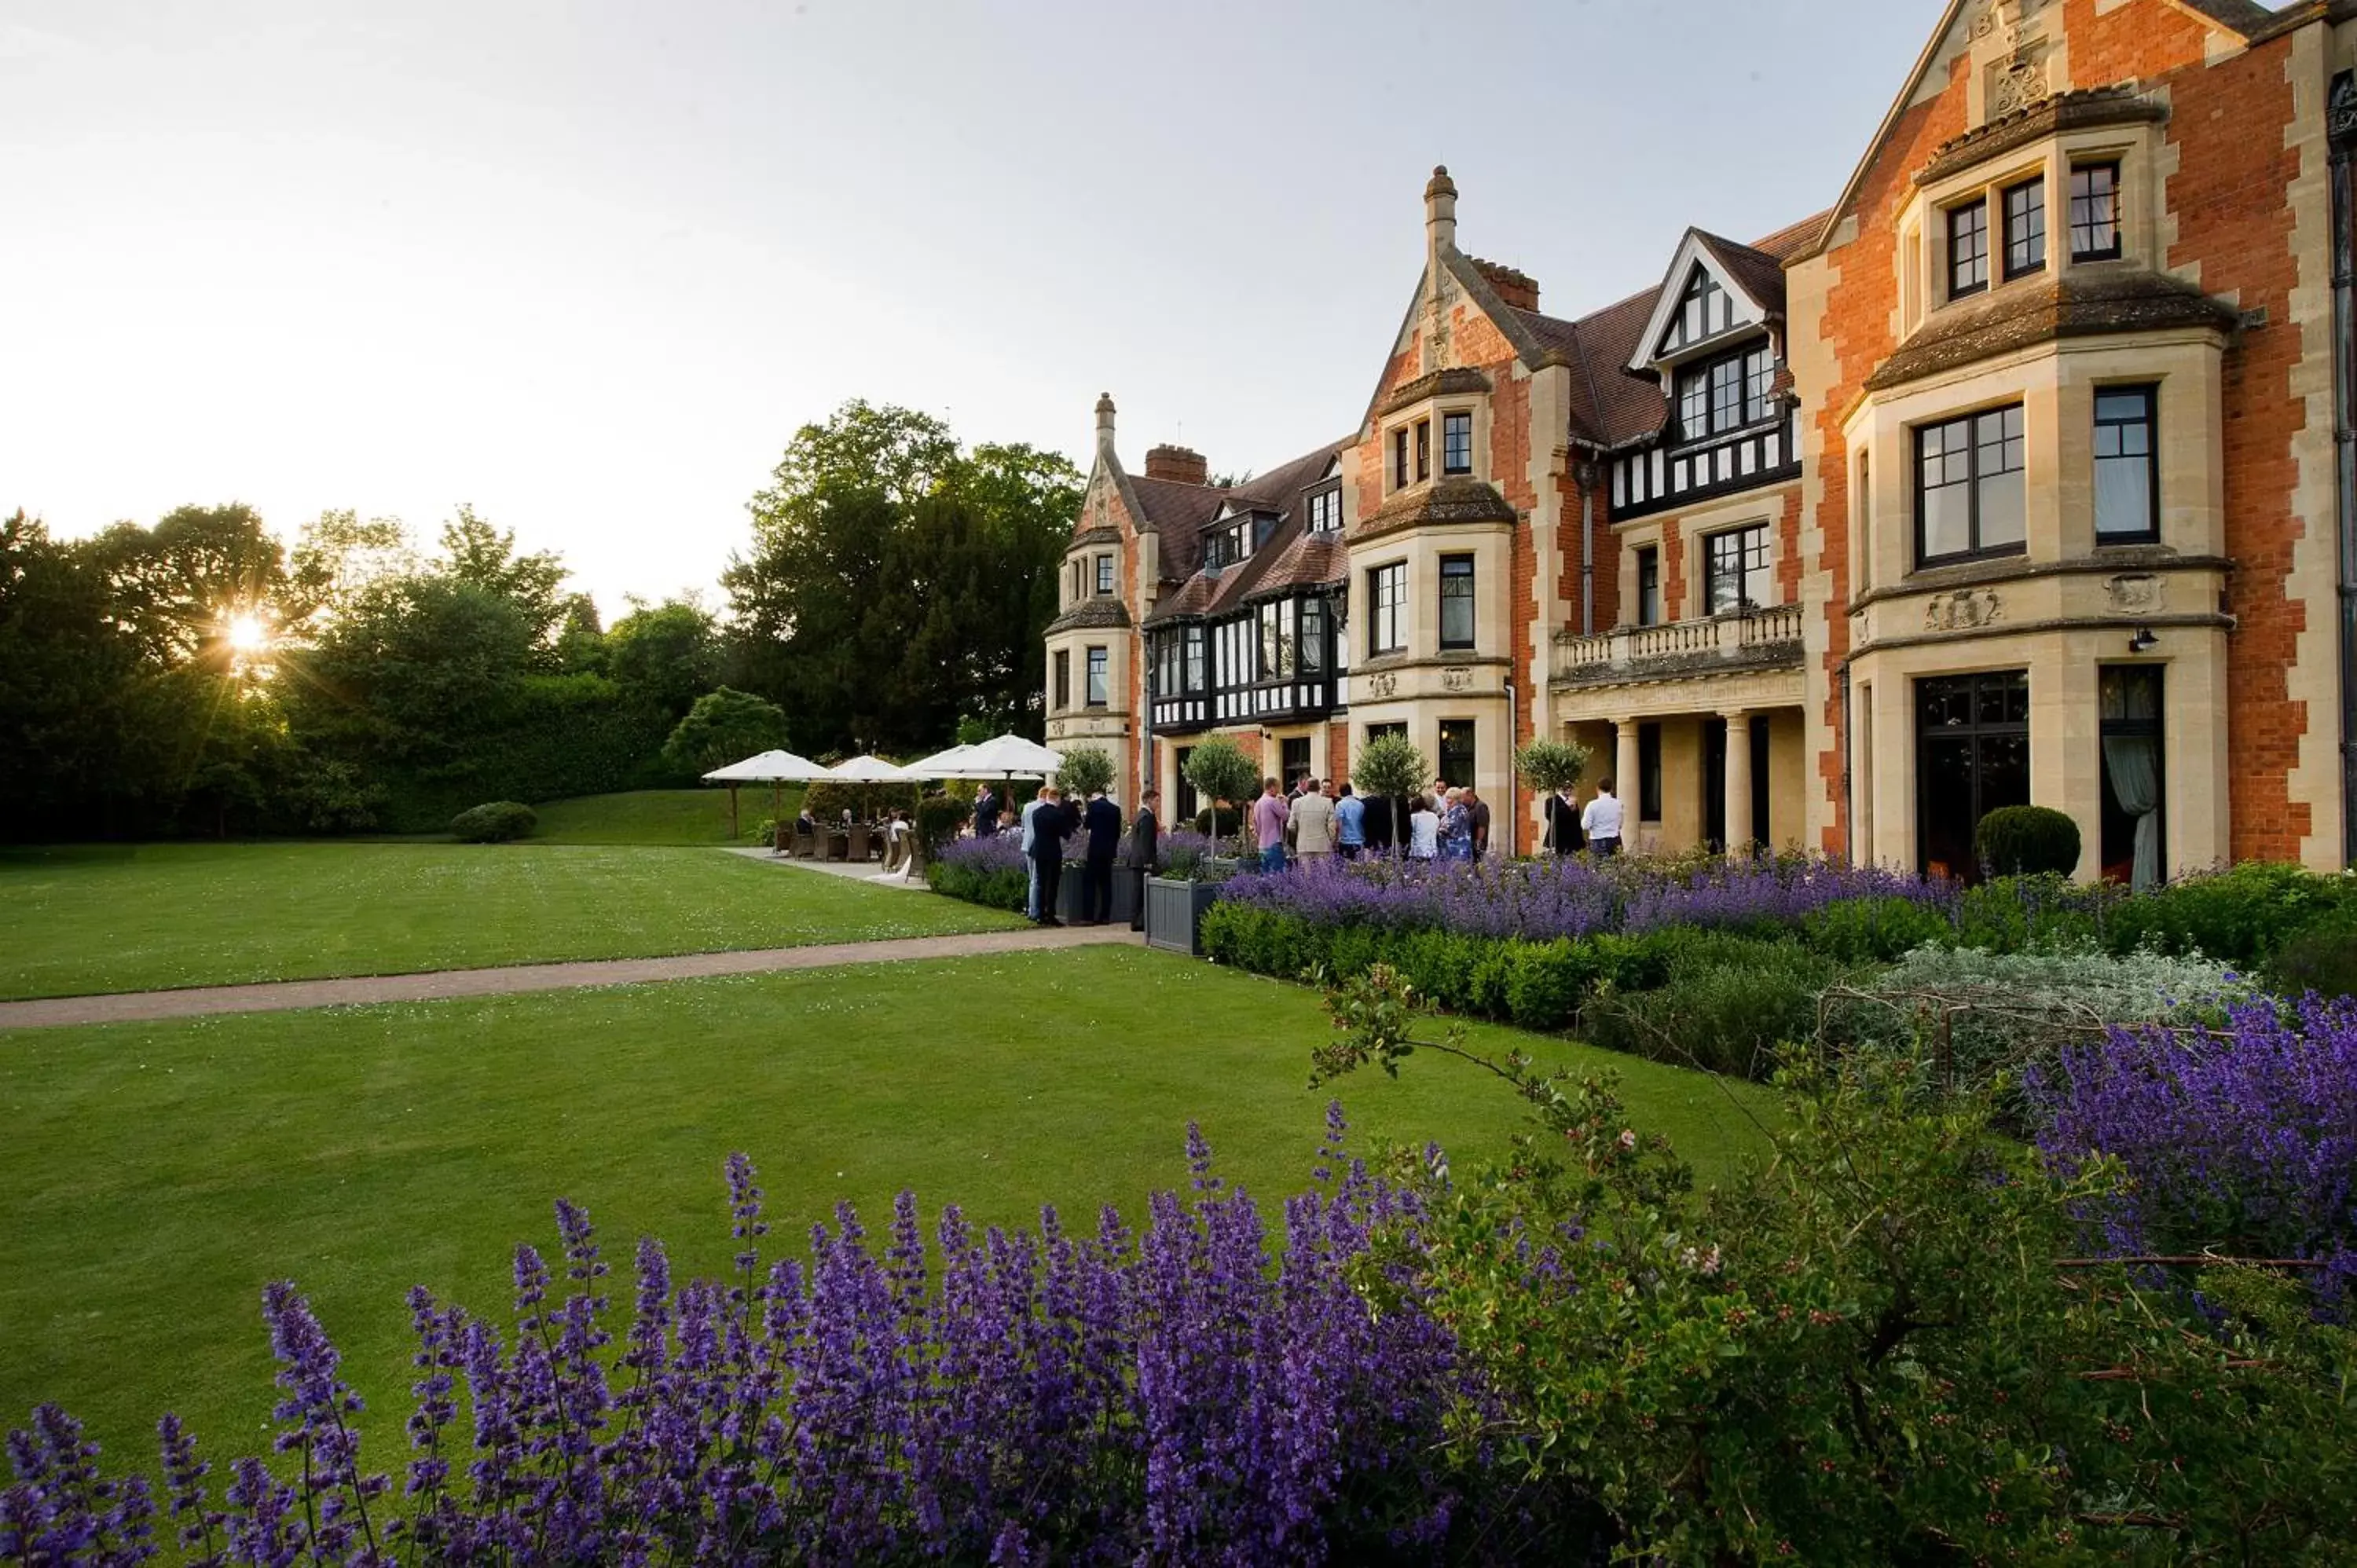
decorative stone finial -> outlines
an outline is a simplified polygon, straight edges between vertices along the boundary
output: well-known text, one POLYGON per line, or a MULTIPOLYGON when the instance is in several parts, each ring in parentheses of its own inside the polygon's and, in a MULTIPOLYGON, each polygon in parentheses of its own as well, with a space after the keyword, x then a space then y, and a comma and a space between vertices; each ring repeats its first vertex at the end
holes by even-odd
POLYGON ((1095 408, 1098 441, 1101 446, 1111 446, 1114 437, 1115 408, 1109 392, 1103 392, 1096 403, 1095 408))
POLYGON ((1455 205, 1458 190, 1445 166, 1437 166, 1425 191, 1428 236, 1434 252, 1455 247, 1455 205))

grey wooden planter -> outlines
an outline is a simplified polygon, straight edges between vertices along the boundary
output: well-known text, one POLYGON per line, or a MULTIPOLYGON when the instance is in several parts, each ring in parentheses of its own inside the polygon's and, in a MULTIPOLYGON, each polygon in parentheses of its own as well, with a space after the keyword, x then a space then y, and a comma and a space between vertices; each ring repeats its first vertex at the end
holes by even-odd
MULTIPOLYGON (((1055 908, 1058 918, 1068 923, 1076 923, 1086 918, 1085 865, 1082 862, 1069 861, 1064 864, 1055 908)), ((1135 877, 1124 866, 1116 864, 1113 869, 1111 923, 1127 926, 1135 919, 1136 912, 1135 877)))
POLYGON ((1150 947, 1196 957, 1204 956, 1200 937, 1202 915, 1221 897, 1222 884, 1149 876, 1144 881, 1146 938, 1150 947))

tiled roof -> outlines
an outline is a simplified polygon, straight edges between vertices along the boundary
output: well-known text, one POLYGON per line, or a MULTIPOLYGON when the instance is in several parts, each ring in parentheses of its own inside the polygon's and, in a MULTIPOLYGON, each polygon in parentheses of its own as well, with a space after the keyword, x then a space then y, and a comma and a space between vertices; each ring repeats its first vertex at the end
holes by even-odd
POLYGON ((1696 236, 1731 278, 1774 319, 1781 319, 1784 314, 1785 288, 1781 258, 1757 249, 1699 230, 1696 236))
POLYGON ((1166 580, 1181 580, 1192 575, 1200 564, 1203 526, 1215 512, 1225 492, 1218 489, 1131 475, 1127 481, 1146 516, 1141 521, 1161 533, 1161 570, 1166 580))
MULTIPOLYGON (((1606 448, 1657 435, 1666 424, 1670 409, 1657 380, 1624 369, 1637 356, 1638 341, 1661 294, 1653 286, 1573 321, 1515 310, 1519 322, 1547 349, 1567 359, 1572 371, 1570 436, 1606 448)), ((1782 263, 1804 246, 1823 224, 1825 214, 1817 214, 1745 245, 1704 232, 1700 237, 1721 264, 1770 312, 1781 315, 1784 299, 1782 263)))
MULTIPOLYGON (((1319 481, 1340 450, 1352 438, 1318 447, 1265 474, 1254 476, 1225 489, 1200 489, 1208 503, 1201 520, 1182 543, 1188 565, 1182 587, 1163 598, 1147 619, 1150 625, 1178 617, 1221 614, 1253 597, 1341 580, 1346 572, 1339 536, 1306 537, 1307 510, 1302 494, 1319 481), (1202 534, 1224 500, 1242 511, 1276 512, 1280 518, 1270 536, 1245 561, 1222 568, 1202 570, 1202 534)), ((1174 529, 1164 528, 1163 559, 1168 578, 1175 550, 1182 547, 1174 529)))
POLYGON ((1081 599, 1072 607, 1052 620, 1045 629, 1049 634, 1083 628, 1116 628, 1128 626, 1131 618, 1119 598, 1110 596, 1099 596, 1081 599))
POLYGON ((2186 327, 2205 327, 2223 334, 2235 326, 2235 309, 2181 280, 2158 274, 2096 266, 2074 266, 2058 276, 2026 279, 1942 310, 1890 354, 1864 383, 1868 391, 1883 390, 1975 360, 2037 343, 2074 337, 2186 327))

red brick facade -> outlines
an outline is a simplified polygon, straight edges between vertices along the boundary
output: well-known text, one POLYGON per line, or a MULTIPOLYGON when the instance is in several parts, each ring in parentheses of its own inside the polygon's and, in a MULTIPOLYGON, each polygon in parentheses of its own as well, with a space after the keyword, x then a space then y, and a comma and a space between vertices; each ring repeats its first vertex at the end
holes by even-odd
MULTIPOLYGON (((1427 260, 1418 294, 1340 463, 1348 560, 1317 558, 1348 615, 1350 674, 1318 747, 1339 775, 1371 725, 1405 724, 1421 746, 1478 736, 1469 778, 1534 843, 1534 804, 1511 776, 1511 750, 1539 733, 1577 736, 1603 749, 1596 773, 1646 768, 1642 845, 1759 839, 1900 863, 1919 858, 1915 691, 1922 681, 2027 668, 2029 792, 2098 830, 2119 811, 2090 703, 2114 664, 2157 664, 2169 682, 2163 811, 2173 871, 2227 855, 2340 863, 2332 513, 2323 109, 2332 74, 2357 52, 2357 24, 2317 0, 2266 16, 2233 0, 1959 0, 1832 211, 1749 245, 1691 230, 1663 287, 1575 319, 1544 316, 1529 276, 1456 249, 1456 186, 1439 170, 1426 191, 1427 260), (1919 541, 1916 431, 2016 404, 2027 427, 2028 542, 1952 566, 1919 541), (2166 388, 2156 542, 2124 552, 2090 534, 2093 390, 2135 381, 2166 388), (1997 199, 1973 172, 1985 164, 2011 182, 2036 169, 2050 237, 2047 260, 1951 296, 1943 269, 1948 211, 1997 199), (2120 259, 2070 253, 2070 185, 2085 157, 2118 163, 2120 259), (1765 571, 1718 598, 1705 582, 1705 540, 1764 524, 1772 541, 1765 571), (1401 644, 1372 648, 1369 571, 1399 567, 1407 588, 1401 644), (1473 639, 1451 643, 1442 575, 1474 559, 1473 639), (1480 460, 1460 477, 1437 472, 1444 417, 1475 417, 1480 460), (1628 595, 1639 546, 1658 550, 1658 624, 1637 628, 1628 595), (1422 425, 1435 443, 1431 475, 1394 473, 1394 439, 1422 425), (1692 379, 1741 360, 1740 425, 1721 424, 1721 387, 1692 379), (1765 346, 1773 378, 1756 375, 1746 345, 1765 346)), ((1217 517, 1169 482, 1135 517, 1107 430, 1081 530, 1115 529, 1123 550, 1130 753, 1152 774, 1184 737, 1145 738, 1154 698, 1146 629, 1214 603, 1220 569, 1191 533, 1217 517)), ((1259 754, 1265 725, 1211 725, 1259 754)), ((1184 478, 1159 452, 1151 471, 1184 478)))

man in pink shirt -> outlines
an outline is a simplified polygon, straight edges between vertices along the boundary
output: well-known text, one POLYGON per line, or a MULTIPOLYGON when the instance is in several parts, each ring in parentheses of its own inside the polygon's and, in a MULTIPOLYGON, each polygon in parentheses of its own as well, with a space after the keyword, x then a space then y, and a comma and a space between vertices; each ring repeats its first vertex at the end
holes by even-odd
POLYGON ((1288 804, 1282 795, 1280 781, 1270 776, 1264 780, 1264 793, 1252 809, 1264 872, 1279 872, 1286 868, 1285 833, 1290 812, 1288 804))

